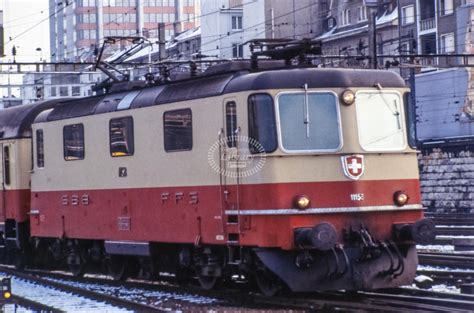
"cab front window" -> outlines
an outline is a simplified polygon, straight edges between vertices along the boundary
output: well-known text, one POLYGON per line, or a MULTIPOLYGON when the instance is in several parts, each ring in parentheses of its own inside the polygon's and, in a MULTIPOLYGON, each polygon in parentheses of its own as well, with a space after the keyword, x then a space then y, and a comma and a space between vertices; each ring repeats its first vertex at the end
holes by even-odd
POLYGON ((285 93, 278 96, 278 108, 280 125, 281 143, 283 150, 289 152, 328 151, 334 151, 339 150, 342 145, 340 121, 339 115, 337 98, 335 94, 327 92, 297 92, 293 93, 285 93))
POLYGON ((406 146, 406 140, 404 120, 402 104, 400 95, 396 92, 386 91, 358 91, 355 99, 360 146, 367 151, 397 151, 404 150, 406 146))

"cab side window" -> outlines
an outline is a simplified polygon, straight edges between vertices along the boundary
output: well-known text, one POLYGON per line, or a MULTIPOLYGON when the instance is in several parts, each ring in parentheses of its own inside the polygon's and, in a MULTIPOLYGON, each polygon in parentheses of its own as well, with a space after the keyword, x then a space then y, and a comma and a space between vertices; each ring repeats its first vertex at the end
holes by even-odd
POLYGON ((40 130, 36 130, 36 145, 37 167, 39 168, 43 168, 44 166, 44 143, 43 130, 39 129, 40 130))
POLYGON ((134 140, 133 117, 125 117, 119 118, 111 119, 109 125, 110 147, 110 153, 112 157, 129 156, 134 155, 134 140))
POLYGON ((5 185, 9 185, 11 184, 11 180, 10 161, 10 151, 9 146, 4 146, 3 156, 4 174, 4 183, 5 185))
POLYGON ((64 160, 68 161, 84 159, 85 155, 84 136, 84 129, 83 124, 73 124, 64 126, 63 131, 64 160))
POLYGON ((277 144, 276 125, 273 98, 267 94, 255 94, 248 97, 248 113, 249 135, 250 139, 255 141, 258 144, 249 143, 249 148, 252 154, 267 152, 274 152, 277 148, 277 144))
POLYGON ((227 144, 229 148, 236 147, 236 135, 235 133, 237 129, 237 120, 236 103, 232 101, 233 102, 227 102, 226 105, 226 128, 227 144))
POLYGON ((192 124, 192 113, 190 109, 180 109, 178 110, 168 111, 164 113, 164 147, 166 152, 170 152, 185 151, 192 150, 193 141, 192 124))

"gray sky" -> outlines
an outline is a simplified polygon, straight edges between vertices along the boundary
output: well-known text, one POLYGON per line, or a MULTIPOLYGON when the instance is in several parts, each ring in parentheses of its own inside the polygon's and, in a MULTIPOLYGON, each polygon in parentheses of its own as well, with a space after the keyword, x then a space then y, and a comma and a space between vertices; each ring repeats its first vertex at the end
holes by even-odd
POLYGON ((0 10, 3 10, 5 34, 5 43, 7 43, 10 37, 14 40, 6 45, 5 53, 7 56, 1 60, 6 62, 12 59, 11 50, 13 43, 17 48, 17 61, 38 61, 41 53, 43 59, 49 59, 49 23, 48 18, 49 14, 48 7, 48 0, 0 0, 0 10), (36 50, 39 46, 43 52, 37 52, 36 50))

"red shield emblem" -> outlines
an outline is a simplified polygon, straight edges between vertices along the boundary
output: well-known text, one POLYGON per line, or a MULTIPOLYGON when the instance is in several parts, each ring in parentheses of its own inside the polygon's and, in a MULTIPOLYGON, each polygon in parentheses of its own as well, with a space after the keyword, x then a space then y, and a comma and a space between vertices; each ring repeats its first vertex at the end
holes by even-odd
POLYGON ((362 155, 352 155, 348 156, 343 156, 341 157, 342 165, 345 176, 351 179, 356 180, 357 180, 363 175, 364 171, 364 156, 362 155))

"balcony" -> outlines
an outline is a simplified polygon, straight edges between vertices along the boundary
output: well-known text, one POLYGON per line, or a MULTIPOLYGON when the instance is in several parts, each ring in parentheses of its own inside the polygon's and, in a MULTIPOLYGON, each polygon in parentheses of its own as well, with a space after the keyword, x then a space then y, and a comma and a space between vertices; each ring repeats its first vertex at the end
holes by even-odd
POLYGON ((427 18, 429 19, 424 19, 420 21, 420 32, 425 32, 433 30, 437 29, 436 28, 436 22, 435 18, 427 18))

